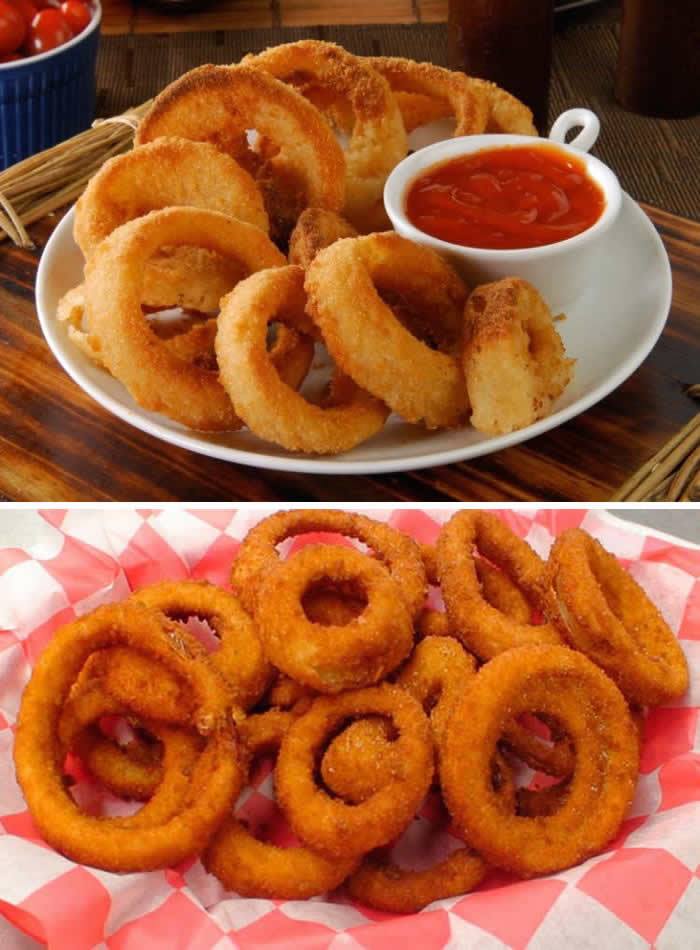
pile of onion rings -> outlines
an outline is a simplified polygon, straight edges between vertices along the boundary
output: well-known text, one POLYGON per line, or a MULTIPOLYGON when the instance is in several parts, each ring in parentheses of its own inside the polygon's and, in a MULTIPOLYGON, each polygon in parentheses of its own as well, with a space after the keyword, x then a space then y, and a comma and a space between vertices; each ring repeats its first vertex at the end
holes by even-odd
POLYGON ((525 877, 561 871, 603 850, 618 831, 634 794, 643 737, 644 707, 675 700, 688 688, 688 666, 673 633, 642 590, 612 555, 582 530, 565 531, 544 562, 493 513, 463 510, 443 525, 435 546, 421 545, 389 524, 341 510, 295 510, 269 515, 249 531, 235 555, 230 592, 199 580, 165 582, 134 591, 125 602, 102 607, 58 630, 38 660, 21 702, 14 752, 17 777, 35 824, 48 843, 73 860, 117 872, 163 868, 197 855, 226 888, 247 897, 301 901, 346 885, 351 898, 388 913, 406 913, 474 889, 494 867, 525 877), (451 850, 438 846, 429 866, 407 867, 397 857, 397 843, 426 806, 451 828, 451 850), (273 756, 277 820, 286 824, 286 843, 270 834, 270 821, 246 812, 245 784, 255 786, 258 759, 273 756), (71 783, 87 775, 111 794, 141 806, 123 818, 83 812, 71 783), (425 613, 429 585, 442 596, 447 610, 425 613))
POLYGON ((529 110, 498 87, 458 72, 398 57, 360 57, 328 41, 302 40, 248 55, 237 65, 204 65, 183 74, 157 95, 136 131, 133 150, 108 160, 89 182, 75 209, 74 237, 86 260, 85 282, 65 293, 56 316, 83 355, 120 381, 141 408, 162 414, 190 429, 219 432, 249 428, 258 438, 305 455, 331 455, 346 452, 380 432, 391 412, 429 429, 471 424, 488 432, 510 431, 546 414, 570 378, 570 365, 543 301, 520 281, 518 304, 505 313, 493 288, 478 288, 472 296, 450 264, 435 253, 391 232, 382 197, 387 176, 409 151, 407 132, 437 118, 454 117, 456 136, 493 131, 535 134, 529 110), (491 374, 491 363, 505 358, 511 375, 525 377, 519 413, 493 409, 493 400, 521 387, 504 384, 504 373, 491 374), (494 310, 506 340, 494 344, 488 336, 494 310))

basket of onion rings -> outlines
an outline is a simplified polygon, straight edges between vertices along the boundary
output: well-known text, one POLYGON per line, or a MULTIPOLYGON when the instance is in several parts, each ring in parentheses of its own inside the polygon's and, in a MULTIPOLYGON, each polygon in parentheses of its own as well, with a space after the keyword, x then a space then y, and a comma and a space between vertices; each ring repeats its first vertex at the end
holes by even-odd
MULTIPOLYGON (((245 947, 275 942, 329 947, 337 936, 389 946, 405 932, 405 915, 415 915, 415 940, 471 947, 489 935, 507 946, 558 946, 548 923, 585 895, 605 907, 610 945, 623 922, 647 939, 649 913, 673 924, 669 946, 687 946, 699 909, 692 891, 693 844, 687 836, 700 811, 695 704, 698 551, 634 531, 601 512, 524 512, 456 510, 433 520, 428 511, 362 512, 335 508, 262 512, 240 521, 193 512, 134 513, 119 527, 88 511, 44 527, 58 555, 41 560, 18 541, 0 552, 4 661, 0 671, 3 844, 23 876, 0 866, 0 908, 10 922, 53 947, 67 947, 66 921, 80 933, 83 913, 107 893, 110 911, 92 922, 97 942, 144 941, 177 922, 189 942, 199 930, 245 947), (46 886, 74 896, 66 905, 41 896, 46 886), (537 905, 536 919, 524 938, 517 922, 537 905), (138 548, 128 549, 127 533, 139 534, 138 548)), ((584 938, 584 919, 569 920, 573 944, 584 938)))

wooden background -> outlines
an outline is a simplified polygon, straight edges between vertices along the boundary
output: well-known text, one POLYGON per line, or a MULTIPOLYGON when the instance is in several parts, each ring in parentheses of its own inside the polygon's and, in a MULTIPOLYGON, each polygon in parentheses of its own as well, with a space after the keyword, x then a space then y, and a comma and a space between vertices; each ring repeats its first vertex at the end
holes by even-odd
POLYGON ((103 33, 109 34, 187 31, 242 29, 289 26, 308 26, 329 24, 414 23, 442 22, 446 19, 448 0, 212 0, 204 11, 176 16, 163 14, 144 3, 135 3, 130 0, 102 0, 103 12, 103 33))

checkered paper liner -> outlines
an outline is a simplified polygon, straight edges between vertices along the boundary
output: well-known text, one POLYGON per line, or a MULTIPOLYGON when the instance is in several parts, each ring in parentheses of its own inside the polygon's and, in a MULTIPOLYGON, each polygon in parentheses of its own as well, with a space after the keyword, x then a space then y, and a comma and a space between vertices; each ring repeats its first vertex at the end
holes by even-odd
MULTIPOLYGON (((33 663, 58 627, 103 603, 124 599, 131 590, 162 579, 203 578, 226 586, 233 556, 247 531, 267 510, 130 510, 0 511, 0 913, 19 929, 57 950, 122 950, 302 947, 317 950, 382 950, 405 941, 424 950, 447 947, 485 950, 613 947, 617 950, 678 950, 699 945, 700 926, 700 551, 619 521, 598 510, 504 511, 499 514, 544 557, 556 533, 580 524, 620 558, 655 601, 680 639, 691 665, 691 692, 673 705, 649 713, 637 795, 618 838, 606 852, 571 870, 525 882, 495 872, 472 894, 435 903, 417 915, 395 917, 358 906, 343 897, 288 902, 239 898, 227 891, 195 861, 158 873, 118 875, 75 864, 44 844, 33 825, 14 775, 12 747, 19 702, 33 663)), ((458 844, 446 832, 432 832, 433 811, 428 801, 395 852, 410 865, 421 865, 458 844)), ((366 512, 430 543, 452 511, 388 510, 366 512)), ((262 763, 238 806, 248 818, 256 819, 272 808, 272 768, 262 763)), ((89 803, 97 792, 88 780, 78 783, 79 801, 89 803)), ((272 840, 284 841, 285 830, 278 829, 272 840)))

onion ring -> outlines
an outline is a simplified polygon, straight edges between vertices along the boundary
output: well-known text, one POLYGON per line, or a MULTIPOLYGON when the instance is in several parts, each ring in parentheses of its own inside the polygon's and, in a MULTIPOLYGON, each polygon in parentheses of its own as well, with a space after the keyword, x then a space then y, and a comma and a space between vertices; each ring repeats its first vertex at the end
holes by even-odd
POLYGON ((138 590, 131 599, 149 608, 157 610, 174 620, 180 620, 195 616, 208 622, 220 641, 220 648, 209 655, 209 659, 219 670, 231 686, 233 701, 245 710, 249 709, 260 700, 272 679, 272 668, 266 658, 253 621, 234 595, 205 581, 190 581, 165 582, 138 590))
POLYGON ((398 586, 382 564, 351 548, 327 545, 310 545, 269 573, 261 585, 255 615, 265 652, 275 666, 296 680, 322 693, 336 693, 347 689, 373 685, 397 667, 410 652, 413 644, 413 634, 411 618, 398 586), (311 622, 305 614, 302 601, 307 588, 319 580, 357 585, 367 598, 367 605, 360 615, 345 625, 325 626, 311 622))
POLYGON ((306 592, 302 600, 304 611, 308 619, 314 623, 326 626, 343 626, 350 622, 360 615, 366 606, 366 599, 360 595, 359 591, 351 585, 325 585, 321 583, 315 585, 306 592))
POLYGON ((288 259, 290 263, 307 269, 319 252, 342 238, 357 236, 357 231, 353 226, 338 214, 321 208, 306 208, 299 217, 290 238, 288 259))
POLYGON ((458 833, 490 863, 523 876, 557 872, 600 852, 616 833, 633 798, 639 763, 639 746, 636 730, 623 696, 612 681, 585 656, 561 646, 537 645, 504 652, 482 667, 456 706, 448 728, 444 752, 440 761, 443 793, 458 833), (576 749, 576 762, 564 803, 552 814, 535 820, 505 813, 491 783, 491 763, 494 750, 508 721, 527 711, 555 717, 571 737, 576 749))
POLYGON ((502 521, 488 512, 463 510, 457 513, 443 528, 437 543, 437 555, 443 594, 451 632, 472 652, 484 661, 505 650, 526 644, 539 643, 562 643, 562 637, 553 623, 534 624, 516 622, 485 600, 476 574, 474 547, 514 581, 534 607, 546 616, 551 609, 552 599, 547 589, 544 564, 526 542, 510 531, 502 521))
MULTIPOLYGON (((356 866, 356 859, 329 859, 303 846, 283 848, 259 840, 238 820, 232 816, 226 821, 203 856, 203 862, 208 871, 216 875, 226 888, 244 897, 248 896, 284 900, 301 900, 336 889, 356 866)), ((241 726, 240 733, 248 758, 278 749, 294 718, 291 714, 272 711, 248 718, 241 726)))
MULTIPOLYGON (((399 93, 416 94, 446 103, 448 108, 447 115, 454 116, 456 122, 455 137, 482 133, 486 131, 490 109, 490 98, 485 88, 461 72, 451 71, 427 62, 418 62, 400 57, 379 56, 367 58, 366 62, 386 79, 395 95, 399 93)), ((400 108, 403 100, 398 99, 400 108)))
POLYGON ((639 705, 661 705, 681 696, 687 691, 689 679, 687 661, 676 638, 658 610, 633 578, 599 542, 580 529, 569 529, 557 538, 550 553, 547 574, 557 603, 551 614, 569 642, 603 668, 615 681, 628 700, 639 705))
POLYGON ((456 327, 461 335, 466 288, 451 267, 433 251, 391 232, 341 240, 320 252, 306 273, 306 289, 309 297, 308 310, 319 327, 329 351, 340 368, 357 383, 411 423, 423 421, 429 428, 456 425, 467 412, 467 391, 461 368, 453 353, 433 350, 404 327, 381 298, 377 288, 398 289, 446 329, 456 327), (358 334, 358 312, 362 317, 362 332, 358 334))
MULTIPOLYGON (((192 206, 220 212, 255 226, 268 233, 269 225, 261 194, 252 177, 229 156, 208 143, 174 138, 163 138, 108 160, 91 179, 75 207, 74 237, 87 260, 99 243, 119 226, 150 211, 172 206, 192 206)), ((166 249, 149 261, 144 277, 143 303, 160 307, 177 306, 205 311, 218 310, 218 300, 242 277, 236 262, 200 248, 182 247, 170 254, 166 249)))
POLYGON ((493 434, 508 433, 525 427, 549 414, 553 403, 562 393, 571 380, 575 361, 566 358, 564 346, 544 300, 532 285, 518 278, 506 278, 500 281, 478 287, 470 296, 465 313, 468 329, 463 359, 469 397, 472 408, 472 424, 477 430, 493 434))
POLYGON ((422 607, 426 594, 426 578, 419 547, 413 539, 390 526, 361 515, 339 510, 297 510, 275 513, 262 520, 250 531, 238 550, 232 569, 232 585, 248 612, 254 612, 257 604, 257 592, 263 579, 280 561, 276 546, 286 539, 312 532, 332 532, 358 540, 369 547, 388 570, 402 591, 412 616, 416 616, 422 607))
MULTIPOLYGON (((321 454, 333 454, 349 450, 381 430, 388 413, 384 405, 347 379, 345 386, 348 392, 332 391, 337 398, 332 405, 318 406, 308 401, 285 382, 268 356, 266 346, 268 324, 273 321, 291 322, 297 327, 303 327, 305 318, 304 273, 300 268, 290 267, 265 270, 240 283, 221 303, 216 344, 220 380, 238 414, 255 434, 290 450, 321 454)), ((340 386, 340 379, 336 375, 335 383, 340 386)))
POLYGON ((402 869, 394 863, 376 854, 365 858, 359 870, 350 876, 347 885, 350 896, 366 905, 388 913, 416 913, 434 901, 469 893, 483 880, 487 869, 486 863, 469 848, 460 848, 432 866, 422 871, 402 869))
POLYGON ((256 228, 214 212, 190 208, 170 208, 154 212, 121 226, 100 244, 87 265, 85 291, 89 332, 98 338, 102 358, 111 371, 144 408, 165 413, 174 419, 193 428, 216 430, 236 428, 241 424, 216 374, 181 361, 161 343, 149 327, 141 312, 141 288, 146 260, 161 246, 177 246, 186 243, 202 246, 242 262, 248 271, 282 265, 286 261, 263 232, 256 228), (112 292, 106 297, 102 288, 109 286, 112 292))
POLYGON ((482 88, 488 97, 489 101, 489 117, 485 132, 490 133, 504 133, 537 136, 538 132, 534 124, 532 112, 527 106, 515 97, 494 83, 472 77, 471 82, 482 88))
POLYGON ((32 817, 45 840, 73 860, 114 871, 148 870, 176 863, 199 850, 221 822, 241 783, 241 772, 227 708, 227 694, 216 671, 199 657, 199 651, 191 652, 188 637, 159 615, 130 604, 104 606, 58 631, 40 657, 22 697, 14 750, 17 777, 32 817), (189 681, 196 700, 194 726, 208 739, 194 769, 206 778, 187 794, 182 808, 166 822, 142 828, 136 836, 124 819, 93 818, 80 812, 63 784, 56 743, 59 715, 73 683, 92 651, 120 644, 132 647, 160 660, 167 669, 189 681))
POLYGON ((244 64, 270 73, 277 78, 294 85, 304 94, 310 85, 312 93, 309 97, 319 105, 318 93, 330 97, 331 102, 347 103, 352 108, 353 120, 345 156, 347 168, 346 194, 343 214, 361 231, 374 230, 377 213, 383 213, 383 186, 390 172, 407 154, 408 144, 400 112, 387 82, 363 61, 335 44, 309 39, 270 48, 261 53, 245 56, 244 64))
POLYGON ((419 703, 402 689, 385 684, 381 686, 348 692, 332 697, 321 697, 314 701, 309 711, 295 721, 283 739, 276 767, 275 782, 278 800, 295 834, 309 847, 335 858, 356 856, 394 840, 410 821, 427 793, 433 775, 433 750, 429 723, 419 703), (364 803, 352 805, 335 800, 318 786, 315 775, 317 757, 325 741, 349 717, 379 715, 389 717, 398 733, 396 744, 401 756, 402 772, 364 803))
POLYGON ((137 129, 135 143, 140 145, 164 136, 174 136, 212 143, 244 164, 247 152, 246 131, 255 130, 278 151, 257 170, 258 185, 262 188, 273 236, 286 241, 297 217, 305 207, 314 206, 340 212, 343 205, 345 189, 345 159, 341 148, 330 129, 316 109, 294 90, 267 73, 249 66, 219 66, 205 65, 187 72, 159 94, 137 129))
POLYGON ((201 750, 198 738, 195 734, 158 723, 143 723, 152 735, 159 740, 160 758, 146 763, 138 761, 132 754, 103 737, 101 742, 94 742, 91 736, 92 722, 104 715, 124 714, 125 710, 117 701, 100 690, 94 681, 73 689, 63 709, 58 728, 58 735, 62 750, 73 749, 96 778, 117 795, 149 801, 137 813, 126 821, 127 826, 142 827, 159 824, 172 818, 182 807, 191 784, 193 771, 201 750))

